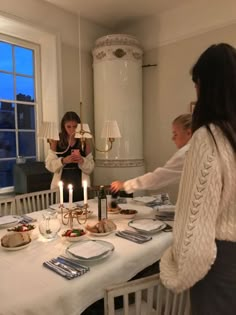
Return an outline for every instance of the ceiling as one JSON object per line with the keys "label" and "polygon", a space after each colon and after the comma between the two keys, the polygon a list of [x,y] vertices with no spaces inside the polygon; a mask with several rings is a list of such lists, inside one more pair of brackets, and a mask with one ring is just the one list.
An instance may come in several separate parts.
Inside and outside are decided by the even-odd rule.
{"label": "ceiling", "polygon": [[159,14],[164,11],[175,8],[195,0],[44,0],[63,9],[78,15],[100,25],[110,28],[118,27],[125,23],[129,22],[133,22],[142,18],[149,16],[154,16]]}

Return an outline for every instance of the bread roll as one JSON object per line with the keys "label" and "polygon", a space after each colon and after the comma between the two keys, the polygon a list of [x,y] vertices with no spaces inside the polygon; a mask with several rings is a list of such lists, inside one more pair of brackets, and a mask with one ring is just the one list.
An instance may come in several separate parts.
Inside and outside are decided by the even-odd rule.
{"label": "bread roll", "polygon": [[3,236],[1,240],[1,245],[4,247],[17,247],[22,246],[28,244],[31,240],[31,239],[28,233],[12,232],[14,233],[10,233]]}
{"label": "bread roll", "polygon": [[91,226],[87,225],[86,228],[89,231],[95,233],[104,233],[109,232],[115,230],[116,230],[116,226],[114,222],[111,220],[108,219],[104,219],[98,222],[97,222],[95,226]]}

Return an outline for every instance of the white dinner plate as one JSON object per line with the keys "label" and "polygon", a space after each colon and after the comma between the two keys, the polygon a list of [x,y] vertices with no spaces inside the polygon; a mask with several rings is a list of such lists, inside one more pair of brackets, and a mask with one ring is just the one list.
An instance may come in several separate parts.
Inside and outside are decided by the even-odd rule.
{"label": "white dinner plate", "polygon": [[6,216],[4,216],[0,217],[0,229],[3,229],[11,227],[16,225],[20,220],[20,219],[10,215]]}
{"label": "white dinner plate", "polygon": [[[52,204],[54,205],[50,205],[49,208],[53,210],[56,210],[57,212],[61,212],[60,204]],[[67,208],[69,208],[69,203],[65,203],[63,204],[65,209],[64,211],[66,211]],[[72,207],[75,208],[78,206],[74,203],[72,203]]]}
{"label": "white dinner plate", "polygon": [[159,220],[150,218],[145,218],[147,219],[138,219],[130,221],[128,223],[129,226],[142,233],[148,234],[152,234],[150,235],[157,233],[161,231],[166,227],[166,223],[163,222]]}
{"label": "white dinner plate", "polygon": [[[114,250],[114,245],[111,243],[106,241],[98,240],[93,240],[89,239],[91,240],[85,240],[78,243],[71,244],[71,245],[66,248],[66,254],[71,258],[76,259],[80,261],[87,262],[95,262],[101,260],[110,256]],[[88,258],[83,257],[75,254],[71,253],[70,249],[74,247],[75,246],[83,246],[87,243],[85,242],[91,242],[91,241],[101,245],[105,247],[105,251],[101,254],[92,256]],[[88,244],[89,246],[89,243]]]}
{"label": "white dinner plate", "polygon": [[29,246],[31,242],[31,241],[26,244],[21,246],[12,247],[8,247],[2,246],[3,249],[9,251],[15,251],[23,249]]}
{"label": "white dinner plate", "polygon": [[133,200],[134,201],[144,204],[149,203],[147,202],[152,202],[157,199],[156,198],[155,196],[142,196],[140,197],[134,197]]}

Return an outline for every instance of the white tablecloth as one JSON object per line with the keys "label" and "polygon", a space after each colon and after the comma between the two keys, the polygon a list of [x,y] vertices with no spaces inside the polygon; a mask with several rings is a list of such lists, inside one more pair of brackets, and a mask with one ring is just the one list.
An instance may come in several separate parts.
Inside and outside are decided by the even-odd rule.
{"label": "white tablecloth", "polygon": [[[104,260],[90,266],[90,271],[80,277],[69,281],[42,266],[43,262],[59,255],[65,253],[65,249],[70,243],[63,240],[60,236],[56,239],[52,241],[45,241],[38,231],[35,231],[37,237],[27,248],[17,251],[7,251],[0,247],[0,315],[50,315],[54,314],[61,315],[78,315],[91,304],[104,296],[104,288],[112,284],[123,282],[131,278],[137,273],[149,265],[159,260],[166,248],[171,244],[173,234],[164,232],[154,235],[152,240],[143,244],[137,244],[127,240],[118,237],[113,233],[107,236],[95,238],[111,242],[115,246],[115,250],[111,256]],[[154,217],[155,211],[150,208],[132,202],[126,205],[121,205],[122,208],[132,208],[138,210],[138,214],[135,218],[142,217]],[[127,228],[128,219],[123,219],[118,215],[110,215],[120,230]],[[88,221],[89,224],[95,223],[97,219],[96,215],[97,207],[96,200],[89,201],[90,209],[94,211],[94,215]],[[42,211],[29,214],[39,220],[42,216]],[[0,237],[6,234],[6,230],[0,230]],[[64,225],[61,229],[68,229]]]}

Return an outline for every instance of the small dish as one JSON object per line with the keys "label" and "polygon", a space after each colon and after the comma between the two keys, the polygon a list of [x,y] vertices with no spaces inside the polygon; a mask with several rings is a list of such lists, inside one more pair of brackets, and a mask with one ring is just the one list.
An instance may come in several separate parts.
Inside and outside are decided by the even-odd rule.
{"label": "small dish", "polygon": [[23,249],[29,246],[31,242],[31,239],[30,242],[29,242],[26,244],[20,246],[12,247],[8,247],[2,246],[3,249],[9,251],[15,251]]}
{"label": "small dish", "polygon": [[9,233],[10,232],[14,232],[27,233],[31,236],[33,232],[35,229],[35,225],[29,224],[22,224],[11,228],[8,228]]}
{"label": "small dish", "polygon": [[110,214],[119,214],[121,210],[121,208],[119,207],[115,208],[108,208],[107,213]]}
{"label": "small dish", "polygon": [[125,218],[130,219],[134,218],[134,217],[138,212],[137,210],[131,209],[122,209],[120,212],[121,216]]}
{"label": "small dish", "polygon": [[64,231],[62,235],[61,235],[64,240],[71,242],[77,242],[83,240],[87,238],[87,232],[82,229],[69,229],[65,231]]}

